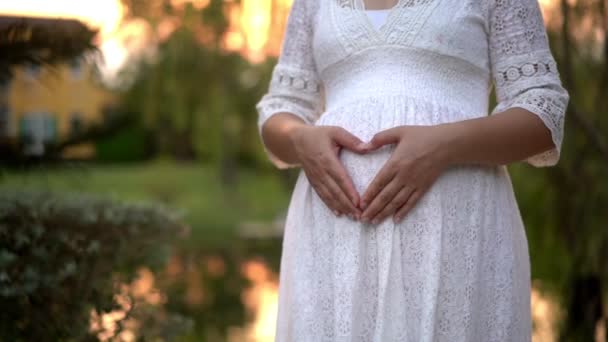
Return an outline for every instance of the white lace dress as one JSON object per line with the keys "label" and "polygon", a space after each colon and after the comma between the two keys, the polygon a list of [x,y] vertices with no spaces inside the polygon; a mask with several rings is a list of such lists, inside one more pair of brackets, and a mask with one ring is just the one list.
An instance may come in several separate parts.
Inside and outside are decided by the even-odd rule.
{"label": "white lace dress", "polygon": [[[281,265],[276,341],[529,341],[531,337],[529,256],[526,236],[508,172],[504,166],[491,167],[466,165],[448,168],[402,222],[395,225],[390,218],[374,226],[335,216],[320,199],[301,171],[288,209]],[[271,115],[285,111],[299,116],[312,125],[340,125],[366,142],[378,131],[400,125],[431,125],[484,116],[519,106],[537,114],[551,132],[556,148],[525,161],[534,166],[553,166],[559,159],[568,94],[563,88],[550,50],[537,0],[400,0],[379,28],[373,26],[361,0],[295,0],[291,10],[280,56],[268,90],[257,105],[260,128]],[[373,154],[359,155],[344,150],[340,157],[360,194],[364,191],[393,149],[386,147]],[[499,105],[489,110],[489,96],[494,85]],[[267,151],[271,160],[279,167],[291,167]]]}

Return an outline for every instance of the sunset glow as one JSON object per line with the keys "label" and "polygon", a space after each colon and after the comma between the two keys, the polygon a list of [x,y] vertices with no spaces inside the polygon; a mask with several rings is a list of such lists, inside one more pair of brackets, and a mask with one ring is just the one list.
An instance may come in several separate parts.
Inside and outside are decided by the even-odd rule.
{"label": "sunset glow", "polygon": [[278,306],[278,276],[264,262],[257,260],[250,260],[245,262],[241,266],[241,274],[252,284],[242,292],[242,301],[247,311],[252,317],[252,321],[243,327],[231,329],[228,338],[228,342],[270,342],[274,341]]}
{"label": "sunset glow", "polygon": [[263,59],[265,54],[264,48],[268,39],[270,32],[272,4],[272,0],[257,0],[255,1],[244,1],[241,6],[242,11],[238,25],[243,31],[245,38],[245,42],[251,54],[251,58],[255,60],[259,60]]}
{"label": "sunset glow", "polygon": [[[88,1],[74,0],[56,0],[52,1],[36,0],[22,0],[18,1],[5,1],[0,4],[0,14],[26,16],[76,19],[101,32],[96,41],[106,59],[101,72],[112,78],[131,58],[147,53],[154,45],[163,40],[180,24],[179,18],[168,18],[161,20],[154,31],[140,19],[127,17],[127,9],[122,5],[121,0]],[[239,6],[235,1],[225,0],[230,24],[223,43],[224,48],[233,51],[238,51],[253,63],[262,62],[268,55],[276,56],[279,52],[282,39],[282,31],[285,26],[289,9],[294,0],[242,0]],[[559,25],[559,17],[552,15],[560,4],[555,0],[538,0],[543,9],[543,14],[548,25]],[[210,0],[170,0],[171,5],[178,10],[182,9],[190,2],[194,8],[201,9],[209,4]]]}

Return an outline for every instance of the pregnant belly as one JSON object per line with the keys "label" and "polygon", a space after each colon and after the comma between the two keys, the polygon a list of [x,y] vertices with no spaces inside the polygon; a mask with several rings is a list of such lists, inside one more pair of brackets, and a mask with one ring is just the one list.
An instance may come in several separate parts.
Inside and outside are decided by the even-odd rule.
{"label": "pregnant belly", "polygon": [[393,127],[404,125],[433,125],[458,121],[483,116],[487,113],[468,113],[457,108],[449,108],[441,105],[431,100],[422,100],[400,95],[372,97],[346,101],[342,104],[333,106],[322,113],[315,125],[331,125],[343,127],[363,140],[369,140],[377,132]]}
{"label": "pregnant belly", "polygon": [[[474,209],[489,206],[488,200],[495,200],[499,197],[507,198],[513,194],[507,170],[504,166],[459,165],[449,167],[442,172],[425,194],[417,206],[421,206],[432,211],[425,214],[433,214],[430,212],[449,210],[451,215],[456,213],[451,211],[469,211]],[[344,149],[340,155],[340,160],[351,178],[358,193],[362,195],[391,156],[395,146],[391,145],[368,154],[361,155]]]}
{"label": "pregnant belly", "polygon": [[[316,123],[317,125],[342,127],[364,141],[368,141],[378,132],[394,127],[405,125],[432,125],[463,120],[475,117],[474,115],[466,115],[460,111],[442,107],[428,103],[417,101],[407,97],[399,96],[394,97],[361,99],[344,105],[331,108],[324,112]],[[370,183],[390,157],[394,149],[394,145],[387,145],[376,151],[367,154],[361,155],[348,150],[341,150],[340,159],[351,177],[357,191],[362,194]],[[441,175],[437,186],[433,186],[433,191],[452,191],[448,188],[459,187],[463,184],[483,183],[490,179],[496,180],[498,168],[482,166],[462,166],[448,169]],[[470,188],[463,191],[478,191]]]}

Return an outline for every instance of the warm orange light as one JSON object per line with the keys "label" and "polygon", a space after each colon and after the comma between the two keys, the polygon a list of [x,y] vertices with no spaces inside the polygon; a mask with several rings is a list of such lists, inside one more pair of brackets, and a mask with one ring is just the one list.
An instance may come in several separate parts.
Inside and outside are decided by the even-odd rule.
{"label": "warm orange light", "polygon": [[201,9],[205,7],[209,4],[210,0],[171,0],[171,5],[175,8],[181,9],[181,8],[185,7],[185,5],[189,3],[193,5],[193,7],[197,9]]}
{"label": "warm orange light", "polygon": [[[129,33],[121,33],[122,38],[126,35],[133,36],[133,25],[120,25],[126,14],[126,10],[120,0],[89,1],[75,0],[55,0],[51,1],[30,0],[0,2],[0,14],[20,15],[25,16],[70,18],[80,20],[92,27],[100,29],[99,42],[112,70],[126,61],[128,55],[132,52],[129,47],[119,43],[114,35],[128,27]],[[228,9],[227,13],[231,25],[224,39],[224,48],[234,51],[239,51],[251,61],[258,62],[262,60],[268,55],[276,56],[279,52],[288,13],[294,0],[241,0],[240,5],[233,1],[225,0]],[[539,0],[543,10],[544,17],[549,25],[559,24],[554,14],[560,3],[556,0]],[[187,3],[191,3],[196,9],[201,9],[208,5],[211,0],[170,0],[171,5],[178,9],[182,9]],[[180,24],[173,20],[169,22],[161,21],[157,31],[160,40],[164,39]],[[144,39],[144,43],[155,43],[148,39]],[[136,30],[143,34],[143,29]]]}
{"label": "warm orange light", "polygon": [[557,5],[557,2],[554,0],[539,0],[541,7],[545,7],[550,6]]}
{"label": "warm orange light", "polygon": [[[133,317],[127,317],[133,308],[144,304],[144,303],[157,307],[162,306],[166,301],[166,296],[156,287],[156,276],[147,268],[143,267],[138,270],[138,277],[128,284],[124,283],[119,285],[119,290],[114,297],[115,302],[119,307],[109,312],[98,312],[93,309],[90,311],[89,322],[89,332],[94,333],[99,341],[121,341],[128,342],[135,341],[142,327],[142,323]],[[119,333],[119,321],[122,326],[123,330]]]}
{"label": "warm orange light", "polygon": [[542,342],[557,341],[556,330],[556,323],[562,313],[554,298],[552,298],[539,290],[539,282],[535,282],[532,287],[531,296],[531,309],[532,319],[534,323],[534,329],[532,337],[532,342]]}
{"label": "warm orange light", "polygon": [[260,60],[264,58],[265,54],[264,50],[268,39],[271,22],[272,2],[271,0],[250,0],[242,2],[242,14],[240,20],[240,25],[243,29],[249,57],[254,60]]}
{"label": "warm orange light", "polygon": [[243,291],[242,296],[242,300],[244,305],[250,314],[253,314],[253,321],[242,328],[232,329],[229,335],[228,341],[266,342],[274,341],[278,304],[278,282],[277,275],[263,262],[256,260],[250,260],[243,263],[241,267],[241,273],[251,282],[251,286]]}

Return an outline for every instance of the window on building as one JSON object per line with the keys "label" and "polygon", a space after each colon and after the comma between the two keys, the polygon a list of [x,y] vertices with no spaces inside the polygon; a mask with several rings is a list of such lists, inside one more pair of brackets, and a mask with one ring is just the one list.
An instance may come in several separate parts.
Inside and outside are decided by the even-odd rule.
{"label": "window on building", "polygon": [[70,134],[75,135],[81,134],[84,128],[83,114],[79,112],[75,112],[71,114],[70,119]]}
{"label": "window on building", "polygon": [[40,65],[31,63],[25,66],[25,73],[29,79],[33,80],[37,79],[40,75],[41,71],[41,69]]}
{"label": "window on building", "polygon": [[82,58],[73,58],[69,63],[69,68],[72,79],[82,79],[83,75],[83,63],[84,65]]}
{"label": "window on building", "polygon": [[55,116],[50,113],[44,112],[36,112],[32,113],[27,113],[21,118],[20,125],[20,137],[24,145],[24,153],[28,155],[43,155],[45,150],[45,145],[56,140],[57,136],[57,125]]}
{"label": "window on building", "polygon": [[9,120],[9,108],[7,104],[5,103],[0,103],[0,137],[4,137],[8,135],[9,134],[8,130]]}

